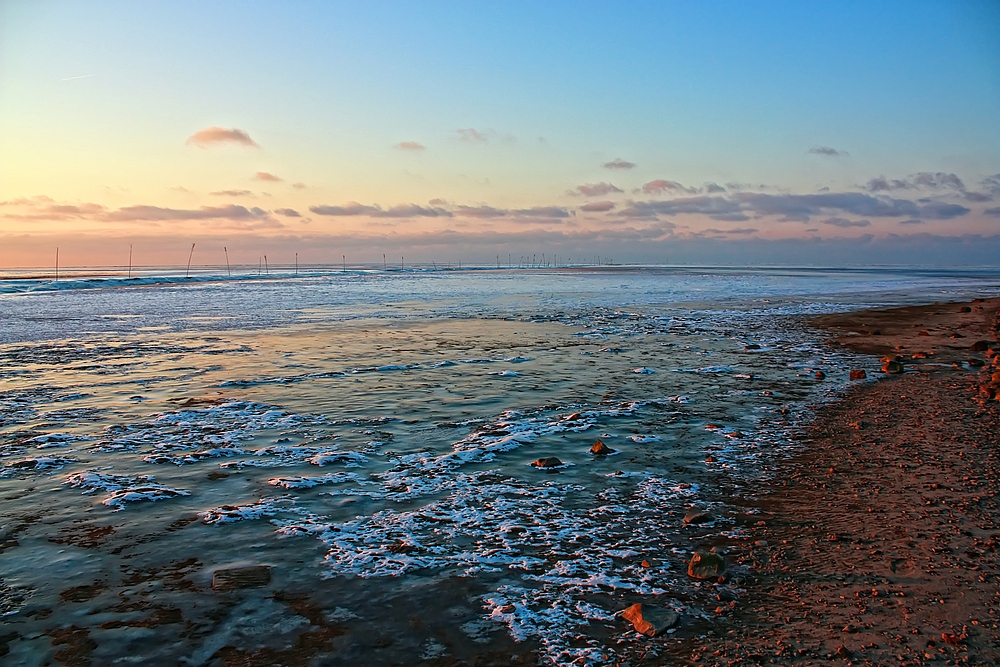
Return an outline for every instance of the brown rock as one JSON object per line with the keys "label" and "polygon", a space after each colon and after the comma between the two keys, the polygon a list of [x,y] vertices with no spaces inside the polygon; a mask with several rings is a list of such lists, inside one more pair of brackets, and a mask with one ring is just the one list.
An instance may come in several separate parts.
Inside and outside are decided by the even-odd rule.
{"label": "brown rock", "polygon": [[820,370],[817,370],[814,375],[817,380],[822,380],[826,377],[824,372]]}
{"label": "brown rock", "polygon": [[691,508],[685,515],[683,519],[685,524],[699,524],[714,521],[714,516],[706,510],[698,508]]}
{"label": "brown rock", "polygon": [[984,340],[980,340],[972,344],[973,345],[969,348],[973,351],[984,352],[990,349],[990,345],[988,341]]}
{"label": "brown rock", "polygon": [[716,553],[707,551],[696,551],[688,565],[688,575],[696,579],[715,579],[723,575],[726,570],[726,562],[723,556]]}
{"label": "brown rock", "polygon": [[959,312],[964,313],[968,313],[972,312],[972,308],[968,306],[964,306],[960,308]]}
{"label": "brown rock", "polygon": [[642,604],[636,603],[622,612],[622,617],[633,624],[634,629],[640,633],[652,637],[658,636],[678,623],[679,615],[675,612],[668,609],[648,607],[644,609]]}
{"label": "brown rock", "polygon": [[865,370],[861,369],[850,370],[850,380],[861,380],[866,379],[867,375]]}
{"label": "brown rock", "polygon": [[983,360],[975,358],[969,358],[968,363],[970,367],[982,367],[986,364]]}
{"label": "brown rock", "polygon": [[253,565],[251,566],[236,567],[217,570],[213,573],[212,584],[213,589],[222,591],[266,586],[271,580],[271,567],[266,565]]}
{"label": "brown rock", "polygon": [[562,461],[556,457],[545,457],[535,460],[531,465],[536,467],[545,468],[554,467],[563,465]]}
{"label": "brown rock", "polygon": [[605,456],[616,451],[608,447],[602,440],[598,439],[591,448],[590,451],[591,454],[597,456]]}
{"label": "brown rock", "polygon": [[920,330],[917,335],[920,336],[930,336],[930,335],[929,331],[925,330]]}

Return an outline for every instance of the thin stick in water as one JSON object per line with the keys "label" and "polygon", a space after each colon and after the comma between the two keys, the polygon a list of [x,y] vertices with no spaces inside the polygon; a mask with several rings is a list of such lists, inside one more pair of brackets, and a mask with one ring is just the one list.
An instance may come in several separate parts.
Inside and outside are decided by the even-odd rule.
{"label": "thin stick in water", "polygon": [[130,244],[129,258],[128,275],[128,279],[132,278],[131,277],[132,259],[132,244]]}
{"label": "thin stick in water", "polygon": [[59,277],[59,249],[57,246],[56,250],[55,263],[55,281],[58,281]]}
{"label": "thin stick in water", "polygon": [[231,277],[231,270],[228,256],[228,252],[227,247],[224,247],[225,257],[226,257],[227,269],[228,276]]}
{"label": "thin stick in water", "polygon": [[188,264],[187,262],[186,278],[189,278],[191,261],[193,256],[194,249],[196,244],[192,242],[191,251],[190,249]]}

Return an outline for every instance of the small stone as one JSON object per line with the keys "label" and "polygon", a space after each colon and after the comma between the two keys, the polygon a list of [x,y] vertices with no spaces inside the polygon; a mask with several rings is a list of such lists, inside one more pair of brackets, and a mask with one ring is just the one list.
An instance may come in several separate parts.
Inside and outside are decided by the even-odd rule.
{"label": "small stone", "polygon": [[968,359],[968,363],[970,367],[983,367],[985,364],[983,360],[975,358]]}
{"label": "small stone", "polygon": [[962,313],[968,313],[972,312],[972,308],[968,306],[964,306],[960,308],[959,312]]}
{"label": "small stone", "polygon": [[652,567],[651,563],[647,560],[643,559],[645,560],[641,561],[640,566],[643,568],[648,569]]}
{"label": "small stone", "polygon": [[714,458],[712,455],[708,455],[705,460],[706,463],[712,463],[714,462]]}
{"label": "small stone", "polygon": [[605,456],[610,454],[615,451],[607,446],[602,440],[598,439],[591,448],[590,451],[591,454],[597,456]]}
{"label": "small stone", "polygon": [[814,375],[817,380],[821,380],[825,379],[826,376],[824,372],[820,370],[817,370]]}
{"label": "small stone", "polygon": [[558,457],[544,457],[536,460],[530,465],[542,468],[549,468],[563,465],[563,463]]}
{"label": "small stone", "polygon": [[988,341],[984,340],[979,340],[970,346],[971,351],[984,352],[990,349],[990,345]]}
{"label": "small stone", "polygon": [[917,335],[920,336],[930,336],[930,334],[928,330],[920,330]]}
{"label": "small stone", "polygon": [[266,565],[253,565],[251,566],[236,567],[217,570],[213,573],[212,584],[213,589],[222,591],[266,586],[271,580],[271,567]]}
{"label": "small stone", "polygon": [[697,524],[710,522],[714,520],[714,516],[706,510],[698,508],[690,508],[683,518],[684,524]]}
{"label": "small stone", "polygon": [[709,551],[696,551],[692,557],[688,567],[688,575],[696,579],[714,579],[723,575],[726,570],[726,562],[723,556]]}
{"label": "small stone", "polygon": [[887,360],[883,362],[882,369],[883,372],[889,374],[899,374],[903,373],[904,369],[902,362],[894,360]]}
{"label": "small stone", "polygon": [[762,348],[759,344],[751,343],[746,345],[744,349],[748,351],[751,350],[758,350]]}
{"label": "small stone", "polygon": [[865,370],[861,369],[850,370],[850,375],[849,380],[861,380],[866,379],[867,375]]}
{"label": "small stone", "polygon": [[644,609],[642,604],[636,603],[622,612],[622,617],[633,624],[634,630],[649,637],[655,637],[676,625],[679,620],[679,615],[675,612],[668,609],[648,607]]}

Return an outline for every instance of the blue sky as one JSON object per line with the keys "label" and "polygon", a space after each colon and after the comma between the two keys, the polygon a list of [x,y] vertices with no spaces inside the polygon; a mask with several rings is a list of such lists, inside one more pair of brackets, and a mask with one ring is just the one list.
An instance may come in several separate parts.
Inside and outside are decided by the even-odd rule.
{"label": "blue sky", "polygon": [[[994,237],[1000,230],[988,178],[1000,172],[1000,3],[984,1],[912,2],[459,3],[455,2],[41,2],[0,2],[0,202],[0,233],[28,248],[95,235],[124,242],[185,232],[214,242],[298,244],[350,243],[374,252],[392,235],[433,241],[440,234],[464,234],[463,251],[490,256],[500,234],[553,233],[613,235],[630,203],[700,195],[732,199],[739,191],[777,194],[854,193],[962,205],[968,213],[913,222],[913,216],[850,217],[857,210],[823,206],[791,226],[785,213],[741,203],[742,212],[704,217],[705,206],[644,219],[635,254],[637,262],[656,259],[649,242],[677,242],[707,233],[728,244],[747,240],[884,238],[900,234]],[[254,143],[188,140],[210,126],[243,131]],[[436,208],[447,213],[387,216],[377,213],[403,204]],[[579,187],[604,183],[620,191],[587,197]],[[916,178],[920,174],[955,174],[962,190],[935,179]],[[556,206],[569,213],[558,219],[524,213]],[[643,191],[643,184],[673,182],[687,189]],[[878,190],[867,184],[880,176],[901,187]],[[485,218],[484,207],[521,213]],[[601,217],[580,207],[607,201]],[[127,216],[153,208],[183,213]],[[340,211],[335,217],[308,213],[311,208]],[[720,184],[726,192],[708,192],[705,183]],[[258,171],[282,179],[260,183]],[[81,263],[103,261],[91,252]],[[363,207],[340,215],[354,201]],[[275,210],[300,213],[291,220]],[[462,217],[475,206],[479,217]]]}

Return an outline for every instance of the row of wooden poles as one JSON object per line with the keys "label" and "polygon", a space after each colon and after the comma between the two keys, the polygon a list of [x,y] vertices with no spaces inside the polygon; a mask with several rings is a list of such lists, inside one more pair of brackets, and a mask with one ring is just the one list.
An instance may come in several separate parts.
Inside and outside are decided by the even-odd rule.
{"label": "row of wooden poles", "polygon": [[[558,256],[553,256],[547,260],[544,252],[539,260],[536,254],[532,255],[530,264],[526,255],[519,256],[518,268],[543,268],[558,267]],[[258,276],[263,269],[265,275],[269,275],[269,270],[266,253],[259,258]],[[196,243],[192,243],[186,267],[185,278],[190,278],[190,270]],[[613,261],[609,258],[594,255],[594,265],[613,265]],[[59,248],[57,246],[55,256],[55,281],[59,280]],[[130,243],[129,249],[128,272],[128,278],[131,279],[133,247]],[[224,250],[228,275],[232,276],[231,267],[228,255],[228,248],[224,246]],[[298,275],[298,253],[295,252],[295,275]],[[513,268],[512,255],[508,254],[508,268]],[[342,267],[346,273],[346,255],[342,255]],[[401,256],[400,270],[404,270],[405,262],[405,256]],[[387,263],[386,256],[383,252],[383,268],[387,271]],[[496,255],[496,269],[500,268],[500,255]],[[457,267],[462,268],[461,261]],[[436,269],[436,262],[432,263]]]}

